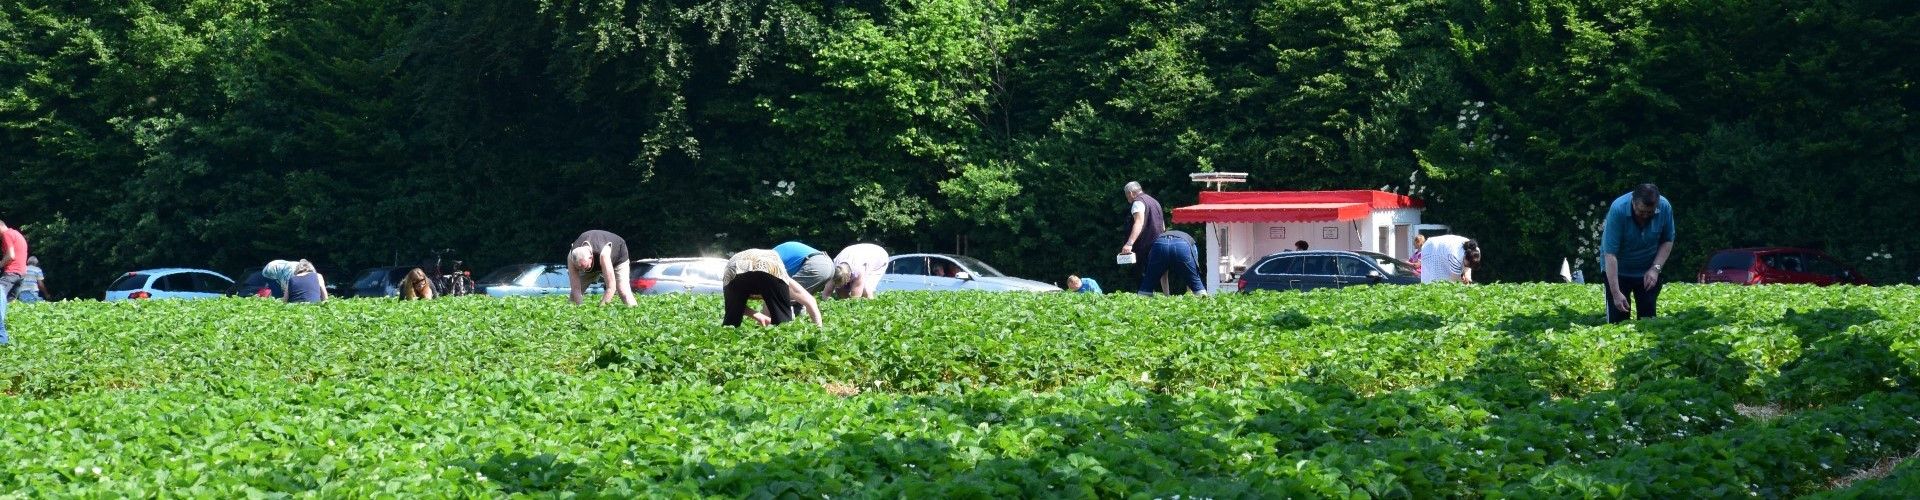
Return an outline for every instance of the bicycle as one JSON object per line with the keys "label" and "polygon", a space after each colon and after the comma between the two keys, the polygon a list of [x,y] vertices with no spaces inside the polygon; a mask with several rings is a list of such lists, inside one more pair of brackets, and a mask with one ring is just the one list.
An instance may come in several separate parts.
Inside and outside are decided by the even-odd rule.
{"label": "bicycle", "polygon": [[474,293],[476,286],[470,267],[461,260],[451,260],[451,266],[442,266],[446,262],[445,255],[453,253],[453,249],[439,249],[430,251],[434,256],[428,272],[430,282],[439,296],[453,296],[466,295]]}

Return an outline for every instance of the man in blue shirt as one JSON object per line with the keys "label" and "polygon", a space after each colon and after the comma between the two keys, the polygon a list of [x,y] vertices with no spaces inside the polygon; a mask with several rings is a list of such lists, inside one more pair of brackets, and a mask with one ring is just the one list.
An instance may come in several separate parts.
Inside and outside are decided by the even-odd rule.
{"label": "man in blue shirt", "polygon": [[832,277],[835,271],[835,266],[831,258],[824,252],[798,241],[790,241],[777,245],[772,249],[781,259],[788,275],[810,293],[819,293],[823,290],[828,279]]}
{"label": "man in blue shirt", "polygon": [[1639,319],[1656,316],[1657,297],[1661,289],[1660,273],[1671,252],[1675,238],[1675,226],[1670,203],[1653,184],[1641,184],[1631,192],[1621,196],[1612,202],[1603,225],[1600,259],[1604,268],[1609,322],[1615,323],[1627,320],[1630,298]]}

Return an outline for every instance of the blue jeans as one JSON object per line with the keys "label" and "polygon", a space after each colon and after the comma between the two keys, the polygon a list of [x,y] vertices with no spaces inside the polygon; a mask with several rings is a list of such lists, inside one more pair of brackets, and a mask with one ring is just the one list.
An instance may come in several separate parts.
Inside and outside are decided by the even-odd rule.
{"label": "blue jeans", "polygon": [[1204,293],[1205,288],[1199,275],[1197,259],[1197,249],[1186,241],[1171,235],[1163,235],[1155,240],[1148,254],[1146,266],[1138,292],[1143,295],[1152,295],[1157,287],[1160,277],[1170,271],[1174,273],[1172,283],[1185,283],[1191,293]]}
{"label": "blue jeans", "polygon": [[14,288],[18,286],[23,279],[23,275],[17,274],[6,274],[0,277],[0,345],[6,345],[10,343],[10,338],[7,331],[6,324],[7,297],[10,295]]}

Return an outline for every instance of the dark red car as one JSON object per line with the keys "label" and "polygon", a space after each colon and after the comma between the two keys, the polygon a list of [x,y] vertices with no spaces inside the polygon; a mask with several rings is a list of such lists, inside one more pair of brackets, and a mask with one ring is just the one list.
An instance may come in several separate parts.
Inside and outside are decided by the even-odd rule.
{"label": "dark red car", "polygon": [[1764,247],[1723,250],[1715,253],[1698,275],[1700,283],[1770,284],[1774,283],[1828,285],[1840,284],[1869,285],[1869,280],[1855,269],[1820,251],[1800,248]]}

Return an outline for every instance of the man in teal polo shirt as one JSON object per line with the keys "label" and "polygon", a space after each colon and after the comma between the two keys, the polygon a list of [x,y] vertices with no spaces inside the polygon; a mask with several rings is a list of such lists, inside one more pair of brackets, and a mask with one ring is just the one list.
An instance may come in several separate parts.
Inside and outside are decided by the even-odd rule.
{"label": "man in teal polo shirt", "polygon": [[1609,323],[1618,323],[1627,319],[1630,298],[1638,319],[1656,316],[1657,299],[1661,288],[1660,273],[1671,252],[1676,234],[1671,205],[1654,184],[1640,184],[1631,192],[1613,200],[1604,222],[1599,258],[1604,266]]}

